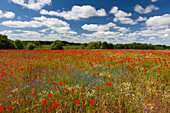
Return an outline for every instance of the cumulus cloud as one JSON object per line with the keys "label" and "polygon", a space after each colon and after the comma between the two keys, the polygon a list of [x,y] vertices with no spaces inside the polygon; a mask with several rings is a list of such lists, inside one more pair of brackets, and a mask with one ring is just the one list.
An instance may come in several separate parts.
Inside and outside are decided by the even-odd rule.
{"label": "cumulus cloud", "polygon": [[[32,21],[6,21],[2,22],[2,25],[10,27],[19,28],[24,28],[28,27],[32,28],[36,28],[44,26],[48,28],[49,29],[53,30],[60,33],[67,33],[65,32],[73,34],[77,33],[75,32],[70,32],[71,29],[70,28],[69,24],[64,21],[60,20],[56,18],[47,18],[43,16],[39,17],[34,17]],[[45,32],[45,30],[40,31],[43,32]]]}
{"label": "cumulus cloud", "polygon": [[14,31],[10,30],[3,30],[5,31],[0,31],[0,34],[10,34]]}
{"label": "cumulus cloud", "polygon": [[141,14],[146,14],[152,12],[154,10],[158,10],[159,8],[153,5],[150,5],[145,8],[141,8],[143,7],[137,4],[134,9],[135,11]]}
{"label": "cumulus cloud", "polygon": [[158,27],[159,28],[163,26],[169,26],[170,24],[170,14],[165,14],[161,16],[157,16],[151,17],[146,21],[146,25],[149,26],[154,27]]}
{"label": "cumulus cloud", "polygon": [[15,17],[15,13],[9,11],[3,12],[1,9],[0,11],[0,18],[14,18]]}
{"label": "cumulus cloud", "polygon": [[156,2],[158,0],[151,0],[151,2]]}
{"label": "cumulus cloud", "polygon": [[56,18],[47,18],[43,16],[39,17],[34,17],[33,19],[39,22],[43,25],[48,27],[48,28],[56,31],[62,33],[62,32],[66,32],[70,30],[69,24],[64,21],[60,20]]}
{"label": "cumulus cloud", "polygon": [[113,44],[118,43],[132,43],[135,39],[136,41],[136,37],[130,37],[126,36],[126,33],[122,33],[118,31],[99,31],[89,34],[84,33],[81,35],[85,37],[83,38],[90,41],[106,41],[110,43],[115,43]]}
{"label": "cumulus cloud", "polygon": [[40,11],[40,14],[45,15],[58,16],[63,17],[68,20],[78,20],[82,18],[87,18],[95,16],[106,16],[106,13],[104,9],[101,9],[97,10],[93,7],[89,5],[77,6],[76,5],[72,7],[71,11],[65,11],[61,12],[57,11],[48,11],[44,10],[44,9]]}
{"label": "cumulus cloud", "polygon": [[145,17],[139,16],[137,20],[135,21],[146,21],[148,19]]}
{"label": "cumulus cloud", "polygon": [[6,21],[2,22],[2,25],[10,27],[19,28],[31,27],[36,28],[37,27],[41,27],[42,25],[42,23],[35,21],[28,21],[30,22],[26,21],[13,21],[9,20],[11,21]]}
{"label": "cumulus cloud", "polygon": [[118,7],[114,6],[110,11],[109,13],[114,14],[115,18],[112,20],[115,22],[119,22],[123,24],[128,24],[133,25],[138,23],[136,22],[130,18],[128,17],[133,15],[131,13],[127,13],[123,11],[118,9]]}
{"label": "cumulus cloud", "polygon": [[9,30],[7,30],[0,32],[0,33],[4,32],[3,33],[7,34],[9,39],[16,40],[16,39],[25,40],[39,40],[45,35],[43,34],[35,31],[31,31],[19,30],[11,30],[13,31]]}
{"label": "cumulus cloud", "polygon": [[13,3],[18,4],[29,9],[35,10],[39,10],[43,8],[41,7],[44,7],[46,5],[50,5],[51,4],[51,0],[11,0]]}
{"label": "cumulus cloud", "polygon": [[115,27],[117,26],[113,23],[111,22],[109,23],[104,25],[90,24],[89,25],[85,24],[82,26],[82,29],[90,31],[101,31],[110,30],[111,27]]}
{"label": "cumulus cloud", "polygon": [[112,38],[110,37],[115,38],[120,34],[120,32],[106,31],[98,31],[91,34],[88,34],[84,33],[81,35],[88,37],[102,38],[107,37],[108,38]]}
{"label": "cumulus cloud", "polygon": [[125,33],[129,31],[130,31],[130,30],[124,27],[119,27],[121,28],[117,30],[124,33]]}
{"label": "cumulus cloud", "polygon": [[150,37],[149,40],[153,40],[157,38],[154,37]]}

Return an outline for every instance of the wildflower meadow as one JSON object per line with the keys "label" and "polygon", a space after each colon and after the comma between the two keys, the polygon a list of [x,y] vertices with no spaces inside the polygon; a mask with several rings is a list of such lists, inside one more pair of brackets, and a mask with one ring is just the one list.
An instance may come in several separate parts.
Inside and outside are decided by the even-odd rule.
{"label": "wildflower meadow", "polygon": [[58,113],[146,113],[168,113],[170,104],[169,95],[170,83],[169,85],[170,65],[170,51],[138,50],[32,50],[34,51],[26,50],[0,50],[0,112],[25,113],[47,113],[45,112]]}

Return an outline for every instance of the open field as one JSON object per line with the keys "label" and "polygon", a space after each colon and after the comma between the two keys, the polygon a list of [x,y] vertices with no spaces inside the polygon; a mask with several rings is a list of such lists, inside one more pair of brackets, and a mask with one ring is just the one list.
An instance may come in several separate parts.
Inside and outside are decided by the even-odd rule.
{"label": "open field", "polygon": [[66,113],[68,112],[73,113],[81,112],[82,113],[130,113],[130,112],[137,113],[147,112],[152,113],[166,113],[170,112],[168,108],[170,106],[169,93],[170,86],[169,82],[170,68],[170,51],[136,50],[52,50],[35,51],[21,50],[0,50],[0,111],[3,112],[24,113],[33,112],[37,113],[44,112],[49,112],[53,113],[57,112]]}

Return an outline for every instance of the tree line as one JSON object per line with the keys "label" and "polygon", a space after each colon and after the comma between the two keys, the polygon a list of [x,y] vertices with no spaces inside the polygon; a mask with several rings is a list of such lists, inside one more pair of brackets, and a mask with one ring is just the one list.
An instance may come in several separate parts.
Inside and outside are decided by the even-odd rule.
{"label": "tree line", "polygon": [[14,41],[7,38],[7,36],[5,35],[0,34],[0,49],[20,49],[33,50],[37,47],[41,47],[43,45],[48,45],[51,47],[48,49],[52,50],[56,50],[57,49],[62,50],[63,48],[63,46],[79,46],[79,49],[142,49],[149,50],[147,49],[154,50],[161,50],[170,49],[170,46],[162,45],[157,45],[137,43],[136,42],[128,44],[115,44],[115,45],[111,43],[103,42],[99,41],[87,43],[78,43],[63,41],[55,40],[57,41],[22,41],[18,39]]}

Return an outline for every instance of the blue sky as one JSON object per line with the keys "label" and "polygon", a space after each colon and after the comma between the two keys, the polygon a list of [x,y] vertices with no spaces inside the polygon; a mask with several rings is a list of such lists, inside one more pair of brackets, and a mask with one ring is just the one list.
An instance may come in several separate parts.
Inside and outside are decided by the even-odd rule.
{"label": "blue sky", "polygon": [[122,44],[135,42],[157,44],[161,44],[170,45],[170,0],[0,0],[0,34],[6,34],[8,38],[14,40],[18,39],[23,40],[51,40],[49,41],[58,40],[63,40],[71,42],[75,42],[86,43],[92,41],[106,41],[113,44],[122,43]]}

